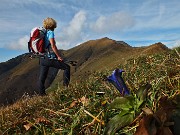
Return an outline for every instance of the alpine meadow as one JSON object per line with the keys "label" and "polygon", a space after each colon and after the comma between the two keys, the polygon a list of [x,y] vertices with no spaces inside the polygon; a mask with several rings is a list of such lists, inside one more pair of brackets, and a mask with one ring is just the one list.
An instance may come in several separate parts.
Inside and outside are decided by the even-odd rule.
{"label": "alpine meadow", "polygon": [[[30,60],[29,53],[23,54],[0,64],[0,134],[5,135],[179,135],[180,131],[179,127],[180,123],[180,47],[170,49],[160,42],[148,46],[138,47],[133,47],[122,41],[118,41],[105,37],[100,39],[90,40],[68,50],[59,50],[65,59],[69,61],[76,61],[75,65],[71,64],[71,81],[69,87],[64,88],[62,84],[62,71],[51,68],[47,77],[46,86],[47,96],[37,96],[37,83],[39,72],[39,60],[35,57]],[[107,77],[110,76],[115,69],[123,69],[122,77],[131,94],[125,96],[119,92],[114,85],[107,80]]]}

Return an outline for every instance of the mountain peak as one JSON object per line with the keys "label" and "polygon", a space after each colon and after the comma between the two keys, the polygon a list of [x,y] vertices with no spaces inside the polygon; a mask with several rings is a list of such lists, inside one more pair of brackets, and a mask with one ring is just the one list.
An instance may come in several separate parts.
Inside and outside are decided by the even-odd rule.
{"label": "mountain peak", "polygon": [[86,46],[89,45],[94,46],[98,46],[96,45],[100,46],[104,46],[109,45],[107,46],[112,45],[119,45],[128,47],[132,47],[130,45],[123,41],[118,41],[111,39],[107,37],[102,38],[93,40],[90,40],[82,44],[86,44]]}
{"label": "mountain peak", "polygon": [[154,53],[158,53],[165,52],[169,50],[170,50],[167,46],[160,42],[156,43],[155,43],[145,48],[145,49],[142,53],[150,54]]}

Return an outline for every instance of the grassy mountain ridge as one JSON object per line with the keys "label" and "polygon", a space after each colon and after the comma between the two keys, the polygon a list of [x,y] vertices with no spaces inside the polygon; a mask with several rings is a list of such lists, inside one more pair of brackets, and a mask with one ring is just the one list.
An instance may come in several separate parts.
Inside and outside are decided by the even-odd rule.
{"label": "grassy mountain ridge", "polygon": [[[113,69],[109,70],[105,70],[91,74],[85,82],[72,84],[69,88],[60,88],[47,94],[49,96],[40,97],[36,96],[31,98],[26,96],[14,104],[10,106],[0,109],[1,118],[0,121],[0,134],[27,134],[31,135],[38,134],[60,134],[65,135],[84,134],[99,135],[103,134],[108,124],[112,119],[115,116],[121,111],[117,109],[112,110],[108,108],[116,97],[121,97],[118,91],[109,83],[104,80],[104,76],[109,76],[112,72]],[[125,70],[123,77],[132,94],[136,92],[142,86],[148,82],[153,86],[148,92],[148,97],[145,106],[149,108],[151,114],[156,115],[159,120],[160,128],[155,124],[155,120],[150,121],[147,118],[142,126],[141,124],[143,119],[147,114],[143,111],[145,108],[139,109],[133,122],[116,131],[117,134],[126,134],[131,135],[136,132],[136,135],[140,135],[147,133],[150,131],[155,132],[159,135],[165,133],[173,133],[173,135],[178,135],[179,121],[173,121],[172,118],[179,120],[180,108],[179,104],[180,98],[180,73],[179,66],[180,62],[179,55],[180,50],[176,51],[172,50],[168,52],[148,55],[144,55],[126,60],[125,64],[121,64],[113,68],[120,68]],[[173,110],[175,116],[170,116],[169,110]],[[97,95],[96,92],[105,92],[105,95]],[[137,128],[141,125],[140,133],[138,134]],[[120,120],[118,120],[116,124],[120,126]],[[174,122],[174,126],[170,127],[171,122]],[[151,123],[146,128],[147,122]],[[164,105],[164,109],[162,103],[169,103]],[[160,112],[160,116],[159,114],[155,112]],[[115,124],[109,123],[113,125]]]}
{"label": "grassy mountain ridge", "polygon": [[0,63],[0,75],[13,68],[19,64],[23,61],[23,55],[19,55],[21,56],[18,56],[9,60],[6,62],[4,62]]}
{"label": "grassy mountain ridge", "polygon": [[[131,46],[126,44],[126,43],[113,40],[107,38],[103,38],[101,39],[100,39],[88,41],[80,45],[75,48],[72,48],[72,50],[76,49],[73,56],[78,55],[76,52],[80,52],[81,55],[80,55],[79,59],[75,59],[76,60],[77,60],[80,66],[78,68],[79,72],[76,72],[73,74],[76,78],[76,80],[78,76],[81,78],[83,78],[84,74],[90,73],[94,71],[98,71],[106,69],[113,68],[116,66],[125,62],[125,60],[142,55],[159,53],[169,51],[169,50],[166,46],[161,43],[155,44],[145,47],[131,47]],[[74,57],[69,57],[71,58],[74,60]],[[71,51],[71,48],[70,50],[67,51]]]}
{"label": "grassy mountain ridge", "polygon": [[[73,60],[77,61],[77,67],[71,67],[71,74],[72,78],[71,82],[78,81],[82,79],[85,79],[91,74],[95,71],[98,71],[115,67],[122,63],[126,60],[131,58],[136,57],[142,54],[156,53],[169,51],[167,47],[162,48],[163,44],[153,47],[150,52],[148,50],[152,45],[148,47],[132,47],[123,42],[116,41],[108,38],[101,38],[103,39],[92,40],[85,42],[80,45],[66,51],[61,50],[61,54],[62,53],[66,59]],[[4,98],[0,98],[0,104],[7,104],[12,103],[17,100],[24,95],[24,93],[32,94],[37,92],[37,82],[39,71],[38,59],[29,59],[28,54],[18,57],[23,60],[8,70],[4,73],[0,75],[0,96]],[[58,83],[62,80],[62,71],[56,77],[57,70],[51,68],[49,72],[48,77],[46,83],[46,87],[49,87],[54,78],[53,86],[57,86],[62,84]],[[3,64],[0,64],[0,69],[4,69]],[[5,72],[1,70],[0,72]]]}

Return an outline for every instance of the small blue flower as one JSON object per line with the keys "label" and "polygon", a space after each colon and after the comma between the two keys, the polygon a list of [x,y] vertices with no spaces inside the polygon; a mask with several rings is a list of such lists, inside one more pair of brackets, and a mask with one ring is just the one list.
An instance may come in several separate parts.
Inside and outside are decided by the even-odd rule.
{"label": "small blue flower", "polygon": [[125,95],[129,95],[130,93],[130,92],[127,87],[122,77],[122,72],[124,72],[124,70],[119,69],[115,69],[111,75],[112,76],[107,77],[107,80],[114,85],[123,96]]}

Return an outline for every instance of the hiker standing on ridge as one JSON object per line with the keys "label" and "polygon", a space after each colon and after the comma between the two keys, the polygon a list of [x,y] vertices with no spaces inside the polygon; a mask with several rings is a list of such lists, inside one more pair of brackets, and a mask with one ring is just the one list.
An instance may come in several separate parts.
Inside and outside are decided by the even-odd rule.
{"label": "hiker standing on ridge", "polygon": [[48,71],[50,67],[54,67],[55,68],[64,70],[63,79],[63,84],[64,86],[68,86],[70,79],[70,66],[68,64],[64,63],[63,59],[60,55],[57,48],[55,39],[54,30],[57,26],[57,25],[56,21],[52,18],[49,18],[49,17],[43,20],[43,26],[46,30],[45,39],[45,46],[46,50],[45,57],[41,57],[40,60],[40,72],[38,85],[39,87],[39,94],[41,95],[45,95],[45,86],[44,86],[46,78],[47,78]]}

